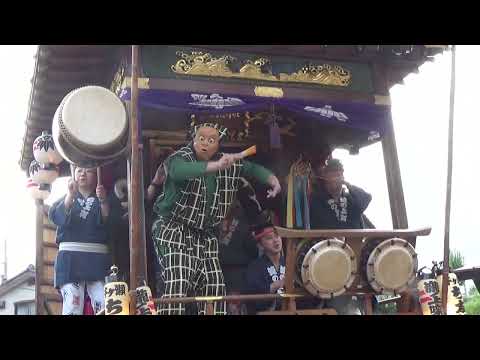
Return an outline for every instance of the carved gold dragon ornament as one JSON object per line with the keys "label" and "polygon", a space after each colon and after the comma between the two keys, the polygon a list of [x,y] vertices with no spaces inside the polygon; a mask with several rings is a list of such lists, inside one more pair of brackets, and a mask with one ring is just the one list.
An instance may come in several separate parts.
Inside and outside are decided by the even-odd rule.
{"label": "carved gold dragon ornament", "polygon": [[277,75],[273,75],[270,69],[266,69],[270,62],[267,58],[262,57],[255,60],[247,60],[237,73],[228,66],[238,60],[234,57],[227,55],[219,57],[214,57],[209,53],[205,53],[197,51],[193,51],[189,54],[180,51],[176,53],[181,59],[171,66],[171,70],[176,73],[181,75],[204,76],[236,78],[283,82],[311,83],[316,84],[323,85],[347,87],[351,84],[351,72],[339,65],[333,65],[327,64],[317,65],[309,64],[305,65],[299,70],[291,74],[281,73]]}

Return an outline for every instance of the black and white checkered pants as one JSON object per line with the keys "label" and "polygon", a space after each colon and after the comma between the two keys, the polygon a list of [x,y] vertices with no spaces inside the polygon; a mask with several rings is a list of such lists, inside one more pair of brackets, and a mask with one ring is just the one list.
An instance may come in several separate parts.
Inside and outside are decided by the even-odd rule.
{"label": "black and white checkered pants", "polygon": [[[165,298],[195,296],[222,296],[226,295],[225,283],[218,256],[218,240],[215,236],[199,232],[191,232],[186,236],[191,236],[192,249],[173,245],[162,245],[161,242],[156,242],[155,246],[160,264],[162,281],[164,286],[164,290],[161,298]],[[159,304],[158,311],[158,315],[178,315],[185,314],[186,310],[186,304],[182,303],[174,303],[172,304]],[[213,302],[214,315],[226,315],[226,302]],[[206,314],[206,302],[197,303],[198,310],[198,314]]]}

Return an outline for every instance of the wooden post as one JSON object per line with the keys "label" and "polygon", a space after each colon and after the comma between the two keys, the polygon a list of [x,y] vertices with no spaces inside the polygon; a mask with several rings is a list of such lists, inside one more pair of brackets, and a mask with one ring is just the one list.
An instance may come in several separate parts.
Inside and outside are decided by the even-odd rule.
{"label": "wooden post", "polygon": [[36,200],[36,254],[35,277],[35,293],[36,315],[45,315],[44,306],[44,299],[43,295],[41,291],[41,286],[44,274],[44,264],[43,241],[43,229],[44,225],[43,216],[44,218],[43,209],[43,200]]}
{"label": "wooden post", "polygon": [[7,237],[5,237],[4,240],[4,270],[3,275],[5,280],[7,280],[7,273],[8,275],[7,269],[8,265],[7,256]]}
{"label": "wooden post", "polygon": [[[286,261],[285,287],[285,292],[289,294],[293,294],[294,290],[294,283],[295,261],[295,254],[296,256],[295,247],[295,240],[287,238]],[[288,298],[286,301],[287,309],[291,311],[296,311],[296,303],[294,298]],[[282,309],[286,306],[284,305],[283,304]]]}
{"label": "wooden post", "polygon": [[[408,228],[408,224],[402,184],[395,137],[391,113],[386,121],[385,134],[383,135],[382,144],[386,175],[392,218],[393,229],[399,229]],[[384,63],[373,63],[374,75],[374,84],[376,93],[382,96],[389,96],[389,89],[390,85],[389,76],[389,67]]]}
{"label": "wooden post", "polygon": [[408,228],[408,223],[401,176],[393,124],[391,116],[389,116],[387,120],[386,132],[383,137],[382,144],[385,167],[390,204],[392,219],[392,224],[394,229],[404,229]]}
{"label": "wooden post", "polygon": [[130,203],[129,212],[130,234],[130,288],[133,290],[147,280],[146,263],[146,245],[143,226],[144,222],[142,218],[144,203],[142,195],[143,184],[142,165],[140,154],[140,150],[138,118],[138,85],[139,49],[138,45],[132,45],[132,64],[131,68],[132,74],[130,114],[131,144],[130,174],[129,189],[129,195]]}
{"label": "wooden post", "polygon": [[452,46],[451,73],[450,105],[449,118],[448,147],[448,157],[447,180],[445,215],[444,246],[443,272],[442,289],[442,302],[444,309],[444,313],[447,314],[448,284],[449,286],[449,255],[450,251],[449,246],[450,220],[451,197],[452,175],[453,144],[453,136],[455,89],[455,45]]}
{"label": "wooden post", "polygon": [[136,290],[134,289],[129,291],[129,315],[136,315],[136,307],[137,301]]}
{"label": "wooden post", "polygon": [[365,311],[365,315],[371,315],[373,314],[373,310],[372,299],[373,295],[371,294],[366,294],[364,297]]}
{"label": "wooden post", "polygon": [[397,305],[398,313],[406,313],[410,312],[410,310],[412,303],[412,296],[409,291],[407,291],[401,294],[401,298],[397,301]]}

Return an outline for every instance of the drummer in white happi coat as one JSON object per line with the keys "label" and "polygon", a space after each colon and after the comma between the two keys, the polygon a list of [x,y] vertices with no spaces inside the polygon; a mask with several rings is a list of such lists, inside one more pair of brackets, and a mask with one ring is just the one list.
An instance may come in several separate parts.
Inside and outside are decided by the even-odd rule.
{"label": "drummer in white happi coat", "polygon": [[[364,190],[345,181],[343,164],[337,159],[329,159],[326,165],[317,169],[317,172],[319,181],[315,187],[310,200],[311,222],[312,229],[359,229],[371,227],[368,219],[364,216],[364,212],[371,201],[372,196]],[[348,296],[339,296],[333,299],[325,301],[327,307],[332,307],[336,309],[339,314],[356,314],[360,315],[362,306],[356,297]]]}
{"label": "drummer in white happi coat", "polygon": [[68,183],[68,194],[53,204],[49,211],[49,218],[57,227],[56,241],[59,246],[59,251],[55,260],[54,286],[61,291],[63,302],[62,315],[83,315],[85,287],[89,295],[95,312],[100,311],[104,306],[104,280],[112,263],[108,245],[108,239],[109,227],[120,221],[118,200],[113,196],[107,196],[105,188],[101,185],[97,185],[97,174],[96,169],[75,168],[75,180],[71,178]]}

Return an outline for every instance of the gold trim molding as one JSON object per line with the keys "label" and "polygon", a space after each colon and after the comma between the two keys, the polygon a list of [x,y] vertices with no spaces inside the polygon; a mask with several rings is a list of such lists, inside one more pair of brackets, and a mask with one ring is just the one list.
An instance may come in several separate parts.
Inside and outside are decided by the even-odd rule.
{"label": "gold trim molding", "polygon": [[282,88],[271,87],[257,86],[254,88],[254,92],[256,96],[261,97],[282,98],[283,98],[284,94]]}
{"label": "gold trim molding", "polygon": [[[150,83],[149,85],[150,78],[143,77],[139,77],[138,80],[138,88],[141,89],[150,89]],[[122,87],[122,89],[127,88],[131,88],[131,77],[126,77],[123,82]]]}
{"label": "gold trim molding", "polygon": [[441,48],[445,50],[448,49],[449,45],[424,45],[426,49],[427,48]]}
{"label": "gold trim molding", "polygon": [[214,57],[209,53],[193,51],[189,54],[180,51],[176,53],[180,58],[175,64],[171,66],[171,70],[176,73],[182,75],[221,77],[260,80],[278,82],[287,82],[308,83],[322,85],[348,87],[351,83],[351,72],[339,65],[324,64],[318,65],[308,64],[292,74],[281,73],[274,76],[268,67],[270,60],[266,58],[262,57],[255,60],[247,60],[238,72],[234,72],[229,65],[238,60],[230,55],[226,55],[219,57]]}
{"label": "gold trim molding", "polygon": [[391,100],[390,96],[378,95],[374,95],[375,103],[377,105],[391,105]]}
{"label": "gold trim molding", "polygon": [[[131,76],[127,76],[126,70],[127,66],[125,59],[120,65],[118,70],[115,74],[109,89],[118,96],[123,89],[127,88],[131,88]],[[150,89],[149,80],[151,79],[144,77],[138,77],[138,85],[139,89]]]}

